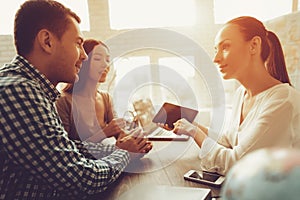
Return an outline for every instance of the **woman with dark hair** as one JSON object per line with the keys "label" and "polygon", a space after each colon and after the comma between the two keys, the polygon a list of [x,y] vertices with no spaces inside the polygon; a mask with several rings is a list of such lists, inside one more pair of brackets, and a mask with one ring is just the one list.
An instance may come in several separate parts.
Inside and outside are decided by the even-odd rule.
{"label": "woman with dark hair", "polygon": [[112,98],[108,92],[98,90],[100,84],[106,81],[106,77],[110,69],[109,64],[110,60],[108,47],[103,42],[92,39],[84,40],[83,46],[85,51],[89,58],[83,62],[83,65],[79,73],[79,80],[73,84],[69,84],[64,88],[61,96],[56,103],[57,108],[65,128],[68,133],[70,138],[76,140],[82,140],[94,142],[99,142],[108,137],[112,137],[113,136],[118,137],[119,134],[124,133],[125,122],[122,118],[118,118],[114,108]]}
{"label": "woman with dark hair", "polygon": [[214,171],[223,174],[227,172],[234,163],[246,154],[256,149],[272,147],[300,148],[300,93],[291,86],[286,67],[283,52],[278,38],[273,32],[266,30],[262,22],[252,17],[245,16],[236,18],[226,23],[217,35],[215,42],[216,46],[216,52],[214,60],[223,76],[224,79],[236,79],[241,85],[237,91],[233,105],[232,115],[228,129],[217,141],[211,139],[209,133],[214,131],[206,128],[196,123],[192,124],[185,119],[181,119],[174,123],[174,132],[180,134],[184,134],[192,136],[201,149],[201,167],[205,170]]}

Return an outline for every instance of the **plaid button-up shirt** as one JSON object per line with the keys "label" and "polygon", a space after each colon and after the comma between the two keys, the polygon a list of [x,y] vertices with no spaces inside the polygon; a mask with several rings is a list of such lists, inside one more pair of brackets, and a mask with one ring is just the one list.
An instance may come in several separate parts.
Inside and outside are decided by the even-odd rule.
{"label": "plaid button-up shirt", "polygon": [[78,141],[72,141],[68,138],[54,105],[55,100],[59,94],[55,87],[47,78],[20,56],[16,56],[12,63],[4,66],[0,69],[0,108],[1,106],[0,123],[0,199],[55,199],[66,196],[81,199],[90,194],[94,194],[105,190],[112,182],[116,180],[129,162],[129,155],[126,150],[116,149],[114,145],[108,145],[89,143],[85,143]]}

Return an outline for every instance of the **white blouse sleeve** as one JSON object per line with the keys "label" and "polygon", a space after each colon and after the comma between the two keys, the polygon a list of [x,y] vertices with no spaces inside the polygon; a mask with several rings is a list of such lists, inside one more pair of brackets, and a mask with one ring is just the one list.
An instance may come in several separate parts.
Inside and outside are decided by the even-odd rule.
{"label": "white blouse sleeve", "polygon": [[248,125],[236,133],[238,139],[235,145],[231,148],[226,147],[209,138],[209,137],[203,141],[200,154],[201,160],[201,168],[204,170],[214,171],[225,175],[234,163],[247,153],[260,148],[271,147],[277,146],[290,148],[300,144],[299,136],[300,132],[294,132],[298,130],[300,125],[295,122],[295,120],[299,123],[299,101],[300,103],[299,93],[296,93],[292,90],[287,89],[283,90],[279,89],[280,90],[274,90],[263,97],[261,105],[251,112],[255,112],[254,117]]}

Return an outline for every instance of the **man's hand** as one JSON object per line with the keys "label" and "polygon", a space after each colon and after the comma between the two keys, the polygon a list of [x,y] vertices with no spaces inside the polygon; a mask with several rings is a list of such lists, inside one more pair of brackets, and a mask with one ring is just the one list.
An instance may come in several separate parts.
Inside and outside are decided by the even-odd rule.
{"label": "man's hand", "polygon": [[120,134],[117,140],[116,145],[118,148],[123,149],[129,151],[130,154],[132,158],[136,158],[149,152],[152,148],[152,143],[150,142],[145,138],[144,139],[144,135],[141,129],[140,128],[136,128],[136,129],[131,130],[128,135],[126,134]]}

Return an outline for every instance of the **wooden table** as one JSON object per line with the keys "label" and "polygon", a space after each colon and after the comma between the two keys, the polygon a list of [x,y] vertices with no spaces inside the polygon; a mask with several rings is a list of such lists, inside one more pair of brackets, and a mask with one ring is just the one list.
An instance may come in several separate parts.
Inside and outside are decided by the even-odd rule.
{"label": "wooden table", "polygon": [[200,164],[199,153],[199,148],[191,138],[187,141],[157,141],[153,142],[154,147],[151,151],[141,159],[130,164],[116,182],[107,190],[104,193],[96,195],[93,199],[97,199],[114,200],[138,184],[168,185],[173,186],[195,187],[206,188],[210,188],[212,191],[212,197],[219,196],[220,191],[220,187],[214,187],[192,182],[190,181],[184,180],[183,176],[189,169],[199,169]]}

